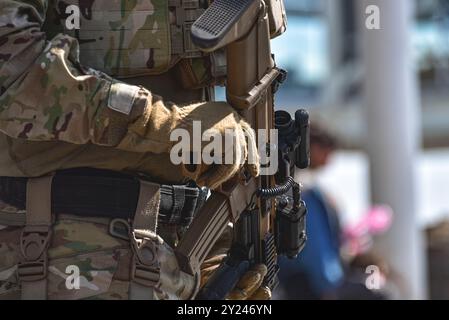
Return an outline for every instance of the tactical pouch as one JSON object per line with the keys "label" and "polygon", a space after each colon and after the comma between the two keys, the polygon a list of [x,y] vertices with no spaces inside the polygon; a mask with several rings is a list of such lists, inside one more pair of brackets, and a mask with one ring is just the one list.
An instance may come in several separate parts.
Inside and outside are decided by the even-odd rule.
{"label": "tactical pouch", "polygon": [[144,0],[124,1],[97,0],[92,1],[64,0],[54,0],[53,10],[48,10],[48,15],[43,30],[50,39],[61,32],[78,39],[80,60],[82,64],[117,78],[162,74],[171,69],[182,58],[202,57],[202,53],[193,46],[190,40],[190,26],[204,11],[207,4],[200,0],[183,1],[179,0],[148,1]]}

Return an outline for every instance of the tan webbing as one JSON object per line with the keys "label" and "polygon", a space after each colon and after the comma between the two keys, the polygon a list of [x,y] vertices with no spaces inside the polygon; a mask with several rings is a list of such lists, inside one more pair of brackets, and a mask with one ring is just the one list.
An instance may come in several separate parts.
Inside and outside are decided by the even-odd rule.
{"label": "tan webbing", "polygon": [[130,237],[134,254],[132,265],[131,280],[129,291],[129,300],[153,300],[153,287],[159,283],[159,268],[157,260],[157,252],[152,240],[151,236],[156,234],[157,224],[157,216],[159,211],[160,197],[160,185],[151,183],[144,181],[140,181],[140,189],[139,198],[133,223]]}
{"label": "tan webbing", "polygon": [[43,300],[47,299],[47,275],[48,261],[47,250],[50,243],[52,227],[51,202],[51,187],[53,176],[44,176],[46,177],[28,179],[26,201],[26,224],[22,232],[20,243],[22,255],[22,260],[18,266],[18,274],[21,285],[22,300]]}

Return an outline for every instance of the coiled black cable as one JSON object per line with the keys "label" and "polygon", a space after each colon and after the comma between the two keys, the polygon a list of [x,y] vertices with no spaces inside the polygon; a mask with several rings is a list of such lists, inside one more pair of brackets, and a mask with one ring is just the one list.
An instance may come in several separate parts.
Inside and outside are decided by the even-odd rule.
{"label": "coiled black cable", "polygon": [[277,197],[287,193],[295,184],[296,183],[292,177],[288,177],[286,183],[282,185],[271,188],[263,189],[259,189],[257,193],[257,196],[261,198],[266,199]]}

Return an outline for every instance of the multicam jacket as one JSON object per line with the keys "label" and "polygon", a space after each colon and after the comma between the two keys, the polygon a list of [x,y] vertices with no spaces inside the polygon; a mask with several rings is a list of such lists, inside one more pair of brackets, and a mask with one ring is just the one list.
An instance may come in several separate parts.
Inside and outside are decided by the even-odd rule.
{"label": "multicam jacket", "polygon": [[[133,154],[138,148],[123,142],[130,140],[129,127],[134,123],[146,123],[143,113],[152,95],[140,85],[176,103],[183,103],[203,99],[203,90],[186,90],[176,80],[178,73],[174,67],[182,55],[169,38],[178,38],[179,28],[173,25],[173,12],[169,10],[170,0],[2,0],[0,4],[0,133],[0,149],[9,151],[0,154],[0,175],[15,176],[38,176],[57,169],[89,165],[100,168],[120,170],[142,166],[142,154]],[[205,76],[205,67],[200,60],[192,63],[195,77],[201,81]],[[70,30],[73,17],[74,8],[78,8],[81,15],[79,29]],[[197,6],[200,0],[193,0],[188,2]],[[164,150],[150,149],[148,151],[159,152]],[[201,9],[196,9],[195,13],[201,13]],[[166,173],[179,171],[165,170]]]}
{"label": "multicam jacket", "polygon": [[[166,154],[151,154],[133,148],[134,144],[124,145],[123,141],[129,140],[129,127],[136,123],[144,126],[146,119],[143,111],[152,100],[152,95],[147,89],[157,88],[163,96],[179,103],[202,98],[202,90],[185,90],[176,80],[177,74],[174,69],[180,58],[169,39],[177,36],[176,30],[169,28],[172,18],[168,8],[169,0],[0,0],[0,176],[27,177],[39,176],[58,169],[87,166],[115,170],[134,170],[142,172],[158,172],[158,179],[174,182],[181,182],[180,168],[171,164]],[[75,217],[61,215],[55,226],[49,257],[48,299],[110,298],[126,299],[128,294],[130,253],[129,242],[112,236],[108,232],[108,219],[81,220]],[[0,298],[20,298],[20,284],[17,277],[17,264],[20,258],[19,239],[25,213],[0,202]],[[81,290],[69,290],[66,284],[70,265],[77,265],[81,272]],[[73,12],[71,5],[76,5],[81,14],[80,30],[70,30],[66,22]],[[205,75],[200,62],[197,74],[200,79]]]}
{"label": "multicam jacket", "polygon": [[[158,24],[155,11],[162,1],[80,1],[80,9],[88,25],[86,31],[83,26],[78,32],[80,38],[84,32],[90,33],[91,39],[77,39],[56,31],[63,31],[64,16],[57,16],[64,14],[65,1],[51,2],[47,0],[33,1],[7,1],[0,3],[0,53],[0,78],[1,82],[0,116],[1,130],[10,137],[34,140],[60,140],[72,143],[84,144],[90,141],[97,144],[110,146],[119,141],[111,141],[108,131],[108,118],[104,114],[109,99],[114,97],[114,92],[109,91],[114,80],[103,72],[80,65],[80,42],[87,44],[88,60],[93,57],[93,64],[107,72],[115,70],[115,74],[130,73],[133,67],[130,61],[142,61],[133,54],[141,55],[143,50],[137,50],[136,41],[149,51],[160,51],[149,47],[149,43],[139,42],[140,32],[145,32],[154,38],[166,36],[162,22]],[[136,87],[127,87],[122,90],[127,93],[128,97],[120,92],[122,102],[129,105],[123,108],[130,108],[138,94]],[[145,13],[158,29],[144,29],[145,21],[139,13]],[[104,20],[103,14],[95,4],[105,8],[110,8],[110,21]],[[95,50],[93,45],[99,41],[107,41],[109,45],[103,44],[103,51]],[[158,69],[163,62],[155,57],[151,63]],[[88,125],[78,126],[88,118]],[[153,39],[152,43],[158,43],[157,39]],[[120,3],[128,4],[121,8]],[[136,30],[135,37],[130,36]],[[98,29],[97,33],[90,29]],[[135,26],[138,21],[141,25]]]}

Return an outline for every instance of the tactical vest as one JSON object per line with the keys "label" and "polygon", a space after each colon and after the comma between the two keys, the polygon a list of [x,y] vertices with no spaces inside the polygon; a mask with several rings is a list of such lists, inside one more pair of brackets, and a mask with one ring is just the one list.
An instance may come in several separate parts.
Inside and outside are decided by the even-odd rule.
{"label": "tactical vest", "polygon": [[42,29],[50,38],[60,33],[64,33],[78,39],[80,50],[80,60],[83,65],[103,72],[115,78],[124,78],[159,75],[168,71],[176,66],[179,72],[179,77],[186,89],[205,87],[215,84],[217,79],[224,76],[225,65],[214,66],[225,60],[219,57],[222,53],[207,55],[201,52],[192,44],[190,36],[190,27],[193,23],[204,11],[207,6],[207,1],[201,0],[190,0],[186,1],[174,0],[50,0],[46,21]]}

